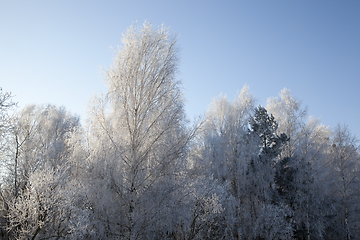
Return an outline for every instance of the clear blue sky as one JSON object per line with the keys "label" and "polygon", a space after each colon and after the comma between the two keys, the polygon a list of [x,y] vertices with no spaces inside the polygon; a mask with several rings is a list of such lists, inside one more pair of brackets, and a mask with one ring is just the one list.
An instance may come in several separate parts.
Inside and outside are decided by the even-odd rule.
{"label": "clear blue sky", "polygon": [[110,67],[114,53],[110,47],[121,46],[122,33],[136,20],[140,25],[146,20],[158,26],[163,23],[178,35],[181,52],[180,78],[182,82],[186,101],[186,109],[189,119],[204,113],[214,97],[222,93],[232,100],[245,84],[249,84],[250,90],[257,99],[259,104],[265,105],[268,97],[276,96],[285,87],[291,90],[292,94],[309,107],[309,114],[317,118],[321,117],[324,124],[333,127],[340,123],[347,123],[351,131],[360,139],[360,1],[302,0],[285,1],[281,0],[191,1],[176,0],[160,1],[20,1],[0,0],[0,86],[5,91],[12,91],[20,107],[33,103],[50,103],[63,106],[85,119],[87,103],[94,92],[104,92],[102,69]]}

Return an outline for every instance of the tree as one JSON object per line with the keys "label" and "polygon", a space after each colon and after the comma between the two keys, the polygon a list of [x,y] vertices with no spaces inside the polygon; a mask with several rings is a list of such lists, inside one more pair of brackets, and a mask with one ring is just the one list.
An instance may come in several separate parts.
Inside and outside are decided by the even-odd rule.
{"label": "tree", "polygon": [[12,118],[9,116],[8,111],[12,109],[12,108],[16,106],[16,103],[12,102],[12,96],[10,92],[5,92],[4,94],[1,87],[0,89],[0,159],[2,166],[6,161],[5,162],[6,157],[8,136],[11,131],[12,127]]}
{"label": "tree", "polygon": [[273,115],[271,114],[269,115],[264,107],[259,106],[255,111],[254,117],[250,119],[250,133],[258,138],[259,141],[260,155],[261,156],[269,158],[272,160],[280,153],[282,145],[288,140],[287,134],[281,133],[279,136],[277,133],[278,125]]}
{"label": "tree", "polygon": [[[3,164],[5,163],[7,146],[8,146],[7,141],[11,128],[11,118],[7,112],[17,105],[12,100],[13,95],[9,92],[3,92],[2,88],[0,88],[0,159],[1,167],[4,168]],[[1,198],[0,201],[0,205],[1,213],[6,212],[8,207],[6,203],[7,201],[3,187],[3,183],[0,186],[0,194]],[[7,221],[5,220],[3,214],[1,214],[0,219],[0,237],[5,237],[7,234],[5,229],[6,227],[2,224]],[[0,176],[1,175],[2,178],[4,174],[2,169]]]}
{"label": "tree", "polygon": [[269,99],[267,107],[277,120],[279,126],[277,131],[286,133],[289,138],[282,152],[281,157],[277,163],[275,179],[277,190],[280,196],[280,200],[289,205],[294,212],[294,222],[295,236],[300,239],[308,239],[321,236],[323,227],[323,209],[317,207],[323,205],[324,192],[320,190],[324,187],[322,180],[318,177],[323,175],[324,167],[323,162],[327,147],[327,142],[329,138],[329,130],[320,124],[319,121],[312,118],[306,123],[305,120],[307,108],[302,108],[301,103],[293,97],[288,89],[285,88],[280,92],[279,97]]}
{"label": "tree", "polygon": [[[250,215],[250,221],[255,224],[251,234],[253,239],[262,236],[256,231],[255,231],[257,224],[263,224],[261,228],[264,229],[284,228],[288,230],[283,232],[276,237],[276,239],[285,239],[292,235],[291,224],[286,220],[290,214],[287,208],[276,206],[271,206],[276,198],[276,193],[274,188],[275,166],[276,161],[281,152],[283,146],[288,140],[287,136],[283,133],[279,135],[276,133],[278,126],[273,115],[267,113],[267,110],[263,107],[259,106],[255,111],[254,116],[250,119],[249,126],[248,142],[257,147],[257,154],[252,156],[247,168],[247,179],[246,183],[248,191],[248,204]],[[260,221],[259,219],[263,218],[265,213],[261,212],[265,209],[271,209],[269,213],[272,212],[274,213],[270,215],[266,215],[267,221]],[[270,220],[271,216],[276,216],[282,218],[284,221],[279,221],[274,219]],[[275,221],[279,224],[286,224],[284,225],[274,225],[274,221]],[[272,211],[277,211],[276,214]]]}
{"label": "tree", "polygon": [[295,228],[296,232],[295,235],[300,239],[322,239],[325,226],[325,217],[331,209],[331,203],[326,196],[327,185],[324,181],[325,174],[327,170],[325,166],[325,161],[328,148],[329,136],[330,132],[329,128],[320,124],[319,120],[310,118],[308,123],[304,125],[299,134],[294,154],[289,165],[295,170],[295,198],[293,203],[294,215],[294,219],[297,224]]}
{"label": "tree", "polygon": [[71,180],[67,178],[67,163],[70,152],[67,143],[70,133],[79,127],[79,119],[66,111],[65,108],[60,108],[50,105],[42,106],[30,105],[14,115],[12,128],[9,135],[8,146],[8,150],[6,178],[8,183],[5,187],[9,190],[2,195],[6,201],[6,208],[8,223],[8,228],[14,238],[19,239],[29,238],[34,240],[40,236],[44,237],[55,236],[59,238],[68,234],[70,223],[68,222],[70,214],[65,196],[70,195],[65,185]]}
{"label": "tree", "polygon": [[132,25],[123,39],[124,47],[118,51],[112,66],[106,73],[105,81],[109,87],[106,96],[94,98],[91,109],[90,121],[85,152],[86,159],[77,159],[84,162],[90,190],[87,194],[90,200],[89,204],[93,210],[92,216],[98,223],[97,236],[112,238],[116,235],[126,239],[153,238],[163,237],[166,232],[170,233],[176,218],[173,214],[174,206],[184,178],[184,166],[189,142],[193,137],[195,131],[186,129],[186,125],[182,96],[176,76],[178,65],[178,49],[176,43],[176,38],[169,35],[168,29],[163,26],[158,30],[154,29],[151,24],[145,22],[141,30]]}
{"label": "tree", "polygon": [[307,108],[301,108],[301,102],[297,100],[291,95],[290,90],[285,88],[280,92],[279,97],[273,98],[268,99],[267,109],[274,116],[277,121],[278,125],[277,133],[285,133],[289,139],[284,147],[282,154],[286,157],[292,157],[299,140],[299,133],[304,126],[304,119],[307,114]]}
{"label": "tree", "polygon": [[238,191],[237,187],[235,186],[239,179],[235,179],[239,176],[242,162],[240,160],[240,155],[244,153],[241,148],[247,128],[248,120],[254,108],[254,99],[251,95],[247,86],[244,86],[239,95],[231,104],[223,95],[215,99],[206,114],[201,134],[202,150],[203,159],[196,168],[207,166],[209,168],[203,171],[208,171],[209,175],[213,174],[215,178],[221,182],[228,181],[234,185],[234,191]]}
{"label": "tree", "polygon": [[344,239],[353,239],[358,235],[359,229],[359,206],[358,202],[360,197],[359,184],[359,163],[360,157],[358,151],[358,147],[356,137],[352,136],[346,125],[343,126],[339,125],[333,131],[332,143],[330,149],[330,155],[328,159],[329,172],[328,181],[330,183],[332,196],[338,198],[336,208],[339,218],[339,222],[343,229],[340,233],[340,237]]}
{"label": "tree", "polygon": [[13,125],[9,139],[9,147],[7,163],[8,172],[11,177],[9,180],[14,186],[15,197],[21,188],[25,186],[30,175],[37,169],[42,169],[47,162],[51,167],[55,169],[67,161],[67,157],[69,153],[66,143],[70,133],[79,125],[79,121],[78,117],[74,116],[67,112],[65,108],[61,108],[51,105],[42,106],[30,105],[24,107],[19,113],[15,114],[13,121]]}
{"label": "tree", "polygon": [[[228,229],[229,232],[226,238],[230,236],[234,238],[238,237],[240,230],[240,226],[247,220],[243,217],[242,204],[243,199],[246,194],[244,190],[244,181],[246,181],[246,176],[247,160],[252,153],[249,146],[246,142],[247,128],[249,119],[253,111],[255,101],[249,90],[248,86],[244,86],[240,93],[233,102],[229,102],[225,96],[220,96],[214,100],[205,115],[204,122],[198,136],[197,144],[192,147],[191,151],[192,155],[195,155],[192,168],[200,177],[205,176],[208,181],[214,181],[226,189],[228,196],[227,201],[224,202],[223,220],[222,224],[226,223],[224,229]],[[204,184],[206,188],[212,184]]]}

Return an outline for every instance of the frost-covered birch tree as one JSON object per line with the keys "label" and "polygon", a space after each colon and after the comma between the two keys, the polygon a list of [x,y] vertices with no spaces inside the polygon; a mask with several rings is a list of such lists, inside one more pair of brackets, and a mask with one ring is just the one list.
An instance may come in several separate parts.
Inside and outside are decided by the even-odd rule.
{"label": "frost-covered birch tree", "polygon": [[345,239],[358,239],[360,222],[359,207],[360,193],[359,189],[360,185],[359,179],[360,169],[360,156],[358,150],[357,139],[351,134],[346,125],[343,126],[339,125],[334,129],[331,141],[330,152],[327,162],[329,168],[327,182],[331,187],[330,191],[333,198],[336,199],[336,204],[335,208],[338,216],[334,219],[339,223],[340,228],[338,237]]}
{"label": "frost-covered birch tree", "polygon": [[239,190],[236,185],[239,179],[235,179],[239,176],[239,171],[245,167],[241,164],[245,163],[240,161],[240,156],[245,153],[244,149],[240,149],[243,145],[244,137],[247,133],[247,124],[254,108],[254,98],[250,93],[248,87],[245,85],[240,93],[233,102],[229,102],[226,97],[221,95],[215,99],[205,115],[205,120],[202,129],[201,137],[203,144],[203,159],[202,167],[207,166],[207,170],[209,175],[213,174],[215,178],[222,182],[227,181],[232,182],[234,188],[233,191],[236,192]]}
{"label": "frost-covered birch tree", "polygon": [[294,218],[297,224],[295,228],[296,234],[299,238],[308,239],[322,239],[325,225],[325,216],[331,209],[331,201],[327,201],[326,196],[327,185],[324,182],[325,174],[327,170],[324,163],[328,149],[329,138],[330,134],[330,129],[321,124],[319,120],[310,117],[308,122],[302,128],[298,136],[298,143],[295,150],[294,155],[290,160],[292,162],[289,164],[296,172],[294,181],[295,187],[295,196],[292,202],[292,205],[295,213]]}
{"label": "frost-covered birch tree", "polygon": [[299,140],[299,133],[304,125],[304,119],[307,114],[307,107],[303,108],[300,101],[296,100],[291,94],[290,90],[284,88],[280,93],[278,97],[268,99],[267,109],[275,118],[278,124],[277,133],[285,133],[289,139],[284,148],[281,154],[285,157],[293,157],[295,148]]}
{"label": "frost-covered birch tree", "polygon": [[42,106],[29,105],[19,112],[14,115],[12,127],[7,142],[6,175],[6,183],[4,187],[7,191],[2,195],[6,204],[6,210],[7,228],[14,239],[60,238],[69,234],[69,221],[70,211],[66,202],[66,197],[69,193],[66,187],[67,181],[69,180],[66,176],[66,170],[69,153],[69,149],[66,143],[70,133],[79,126],[79,121],[77,117],[73,116],[63,108],[58,108],[52,105]]}
{"label": "frost-covered birch tree", "polygon": [[46,163],[54,169],[66,162],[69,153],[66,143],[70,133],[79,125],[79,121],[78,117],[72,115],[63,108],[59,108],[53,105],[39,106],[33,105],[29,105],[14,115],[13,122],[13,126],[11,130],[11,135],[8,139],[8,147],[6,163],[6,168],[8,172],[8,181],[12,182],[15,196],[17,195],[21,188],[26,186],[31,173],[38,169],[42,169]]}
{"label": "frost-covered birch tree", "polygon": [[214,181],[214,179],[226,189],[229,196],[224,207],[224,221],[230,232],[227,236],[238,237],[242,225],[245,221],[244,214],[241,204],[246,193],[244,189],[244,181],[246,181],[246,170],[249,157],[254,153],[246,142],[247,129],[249,119],[253,111],[255,101],[249,90],[248,86],[244,86],[240,93],[233,102],[229,102],[226,97],[221,95],[213,101],[205,115],[204,122],[200,133],[197,147],[192,149],[198,151],[198,156],[193,167],[201,175],[205,175],[210,181]]}
{"label": "frost-covered birch tree", "polygon": [[[12,100],[12,94],[9,92],[4,92],[0,86],[0,160],[1,168],[0,175],[3,179],[4,175],[4,171],[3,168],[7,158],[6,154],[8,146],[7,142],[9,135],[11,131],[11,118],[9,115],[9,110],[10,110],[17,105]],[[6,191],[4,191],[4,187],[6,188],[3,183],[0,186],[0,209],[1,213],[4,213],[6,213],[7,207]],[[6,223],[6,219],[4,218],[3,214],[1,214],[0,219],[0,237],[5,238],[7,235],[6,227],[4,223]]]}
{"label": "frost-covered birch tree", "polygon": [[185,160],[189,143],[193,136],[193,131],[187,130],[183,105],[183,100],[176,74],[178,70],[178,48],[176,42],[176,38],[169,33],[167,28],[163,26],[159,29],[154,29],[151,24],[145,22],[141,29],[135,26],[130,27],[122,39],[123,47],[118,50],[112,66],[106,73],[105,81],[108,87],[107,95],[94,98],[90,111],[89,134],[87,138],[86,159],[82,159],[86,164],[90,191],[86,193],[93,212],[92,217],[99,223],[96,236],[109,239],[119,237],[125,239],[146,239],[163,238],[167,235],[171,235],[181,213],[173,206],[181,199],[178,195],[183,187]]}
{"label": "frost-covered birch tree", "polygon": [[269,99],[267,107],[277,120],[279,126],[277,131],[286,133],[289,139],[285,145],[280,158],[277,164],[277,169],[275,177],[276,186],[280,200],[291,207],[294,212],[293,217],[294,230],[296,238],[307,239],[321,236],[322,229],[324,228],[323,219],[324,215],[319,207],[324,204],[324,193],[321,178],[324,167],[323,162],[327,147],[330,130],[320,124],[319,120],[314,119],[310,117],[307,123],[305,120],[307,107],[302,107],[300,102],[293,97],[288,89],[284,89],[280,92],[279,97]]}

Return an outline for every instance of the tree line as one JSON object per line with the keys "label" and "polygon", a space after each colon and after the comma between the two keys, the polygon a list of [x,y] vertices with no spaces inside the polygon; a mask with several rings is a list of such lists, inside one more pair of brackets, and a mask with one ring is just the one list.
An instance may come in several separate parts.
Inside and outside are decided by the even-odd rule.
{"label": "tree line", "polygon": [[52,105],[29,105],[10,115],[15,105],[9,92],[0,91],[0,156],[1,162],[0,209],[0,235],[2,239],[228,239],[360,239],[360,199],[359,166],[360,158],[357,140],[344,124],[331,129],[321,124],[320,120],[308,117],[306,108],[284,88],[277,97],[269,99],[266,107],[257,105],[246,85],[233,102],[221,95],[215,99],[203,116],[191,125],[187,120],[184,109],[184,101],[179,82],[176,77],[179,62],[177,40],[165,26],[155,30],[148,22],[141,27],[131,26],[123,38],[123,48],[119,49],[111,67],[106,71],[105,80],[108,87],[107,93],[93,97],[90,102],[87,123],[82,127],[78,117],[69,113],[65,108]]}

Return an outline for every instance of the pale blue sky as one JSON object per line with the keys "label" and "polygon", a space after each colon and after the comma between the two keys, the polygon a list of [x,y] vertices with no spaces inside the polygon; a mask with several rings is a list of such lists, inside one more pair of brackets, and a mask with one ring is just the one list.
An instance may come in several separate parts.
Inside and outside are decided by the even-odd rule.
{"label": "pale blue sky", "polygon": [[291,90],[292,94],[309,107],[309,115],[321,117],[324,124],[333,127],[338,123],[347,123],[351,131],[360,138],[360,0],[340,1],[280,0],[194,1],[175,0],[161,1],[21,1],[0,0],[0,86],[5,91],[12,91],[20,107],[32,103],[50,103],[63,106],[85,119],[86,105],[93,93],[107,91],[102,82],[102,68],[110,67],[114,53],[109,48],[121,45],[121,36],[132,23],[136,21],[141,25],[146,19],[156,27],[163,23],[178,35],[178,40],[181,50],[180,80],[182,80],[186,102],[186,109],[189,119],[204,113],[214,97],[223,92],[231,101],[246,83],[260,104],[265,105],[268,97],[276,96],[285,87]]}

